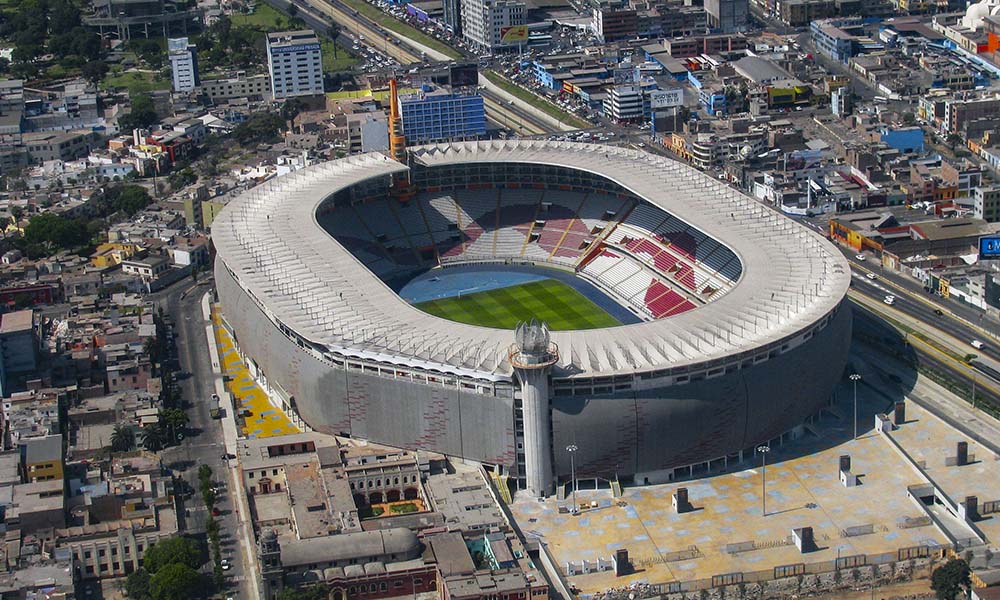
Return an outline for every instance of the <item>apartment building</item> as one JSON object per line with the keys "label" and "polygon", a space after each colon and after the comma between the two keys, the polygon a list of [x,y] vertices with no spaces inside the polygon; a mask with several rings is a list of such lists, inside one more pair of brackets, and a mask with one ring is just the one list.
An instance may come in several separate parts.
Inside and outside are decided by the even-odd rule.
{"label": "apartment building", "polygon": [[274,99],[281,99],[299,96],[318,95],[324,93],[321,44],[313,30],[301,30],[271,33],[267,34],[268,69],[271,81],[271,87]]}

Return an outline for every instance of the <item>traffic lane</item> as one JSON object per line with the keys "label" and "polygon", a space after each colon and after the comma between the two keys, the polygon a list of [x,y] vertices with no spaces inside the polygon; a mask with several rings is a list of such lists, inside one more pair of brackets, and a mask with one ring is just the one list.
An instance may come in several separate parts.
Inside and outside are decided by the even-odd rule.
{"label": "traffic lane", "polygon": [[[893,285],[904,290],[943,311],[950,317],[949,312],[988,331],[992,331],[995,338],[999,323],[983,312],[955,300],[928,293],[920,282],[893,271],[883,271],[879,262],[866,260],[862,261],[857,259],[856,255],[843,250],[852,266],[876,272],[882,278],[889,280]],[[978,332],[970,328],[969,330],[982,337],[983,332]]]}
{"label": "traffic lane", "polygon": [[[931,361],[937,370],[945,369],[949,376],[956,380],[964,383],[968,387],[974,379],[980,381],[977,396],[986,396],[994,403],[1000,395],[1000,382],[989,377],[985,374],[949,355],[945,354],[938,348],[918,338],[908,338],[910,344],[920,357],[925,359],[923,364],[931,364],[926,361]],[[892,304],[892,308],[913,316],[909,310],[919,310],[919,305],[897,297]],[[866,289],[855,287],[855,291],[859,291],[874,301],[884,302],[884,297],[879,290],[870,287]],[[865,308],[866,313],[872,309]],[[970,354],[974,349],[970,346]]]}
{"label": "traffic lane", "polygon": [[[188,411],[191,429],[196,434],[177,447],[171,449],[171,458],[195,493],[183,507],[191,513],[187,531],[199,533],[204,531],[209,512],[201,501],[196,467],[205,464],[212,468],[213,478],[222,489],[226,489],[227,466],[222,457],[225,450],[221,428],[217,420],[211,418],[206,400],[214,391],[214,380],[205,328],[209,323],[203,319],[201,304],[203,294],[195,293],[183,298],[174,295],[166,300],[178,334],[177,347],[180,367],[191,375],[181,380],[182,396],[189,401]],[[233,552],[239,543],[236,537],[238,531],[237,514],[230,493],[221,493],[216,504],[219,514],[215,516],[220,525],[220,542],[224,559],[228,557],[231,567],[225,571],[227,578],[243,588],[243,568],[241,560],[233,560]],[[240,589],[241,594],[249,594],[249,589]]]}
{"label": "traffic lane", "polygon": [[[890,325],[869,309],[862,307],[855,307],[856,328],[860,330],[865,329],[878,333],[875,337],[878,342],[856,340],[861,344],[878,352],[880,359],[899,362],[902,368],[911,369],[913,365],[907,365],[894,356],[893,352],[902,350],[899,345],[906,344],[912,355],[922,367],[936,371],[955,381],[962,383],[967,388],[971,388],[974,378],[980,383],[976,387],[977,402],[986,402],[1000,407],[1000,395],[982,384],[985,376],[971,370],[963,368],[953,360],[944,356],[916,340],[893,339],[898,335]],[[891,384],[900,387],[904,393],[910,391],[904,377],[904,382],[895,382]]]}
{"label": "traffic lane", "polygon": [[[937,330],[950,336],[963,343],[968,345],[968,353],[975,353],[978,351],[968,343],[975,338],[974,333],[961,323],[949,318],[944,310],[939,316],[933,308],[907,294],[885,286],[881,278],[871,279],[866,276],[857,275],[856,271],[852,279],[852,288],[874,299],[885,303],[885,297],[891,294],[894,298],[892,307],[925,324],[929,327]],[[985,354],[996,354],[987,345]]]}
{"label": "traffic lane", "polygon": [[[927,294],[921,288],[900,290],[894,287],[889,287],[885,277],[878,276],[873,281],[866,275],[862,277],[856,276],[851,280],[857,282],[866,281],[869,287],[880,290],[883,300],[885,295],[894,295],[899,309],[920,320],[929,326],[949,335],[968,347],[964,349],[969,353],[987,357],[995,361],[1000,361],[1000,348],[988,337],[983,335],[983,332],[970,327],[949,313],[949,307],[922,297]],[[983,348],[975,348],[970,344],[974,339],[983,342]],[[864,284],[857,283],[856,288],[864,290]]]}

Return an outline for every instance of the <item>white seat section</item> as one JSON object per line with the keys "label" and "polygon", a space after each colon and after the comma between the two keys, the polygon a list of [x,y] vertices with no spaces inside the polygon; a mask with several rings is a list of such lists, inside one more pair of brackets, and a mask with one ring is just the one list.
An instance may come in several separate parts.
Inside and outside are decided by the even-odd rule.
{"label": "white seat section", "polygon": [[661,223],[663,223],[667,215],[661,210],[646,204],[641,204],[632,211],[624,222],[626,224],[635,227],[644,234],[648,234],[656,230]]}
{"label": "white seat section", "polygon": [[458,209],[454,199],[451,195],[446,195],[442,196],[430,197],[421,196],[418,200],[426,218],[428,225],[432,232],[447,231],[450,227],[457,224],[458,216]]}
{"label": "white seat section", "polygon": [[485,189],[481,190],[455,190],[451,193],[456,198],[459,205],[459,210],[464,212],[462,221],[463,227],[471,220],[478,221],[488,214],[491,216],[489,225],[493,225],[495,221],[495,212],[497,208],[498,191],[494,189]]}

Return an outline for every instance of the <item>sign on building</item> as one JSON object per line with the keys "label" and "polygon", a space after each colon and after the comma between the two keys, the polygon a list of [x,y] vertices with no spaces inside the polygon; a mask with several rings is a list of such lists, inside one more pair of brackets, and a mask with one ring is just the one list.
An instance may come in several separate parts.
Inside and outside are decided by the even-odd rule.
{"label": "sign on building", "polygon": [[519,25],[501,28],[501,43],[515,43],[526,42],[529,38],[527,25]]}
{"label": "sign on building", "polygon": [[1000,259],[1000,237],[997,237],[984,237],[979,239],[979,260],[995,260]]}
{"label": "sign on building", "polygon": [[669,90],[655,90],[650,93],[650,104],[652,109],[658,109],[674,107],[683,105],[683,88],[678,88]]}

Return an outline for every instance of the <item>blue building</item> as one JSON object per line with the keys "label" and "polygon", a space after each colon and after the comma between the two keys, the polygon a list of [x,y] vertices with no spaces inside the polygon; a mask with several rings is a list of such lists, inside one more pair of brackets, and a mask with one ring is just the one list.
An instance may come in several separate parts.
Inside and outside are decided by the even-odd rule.
{"label": "blue building", "polygon": [[425,91],[400,97],[399,101],[404,133],[409,144],[416,144],[444,140],[455,140],[486,135],[486,118],[483,98],[477,94],[461,94],[439,89],[432,91]]}
{"label": "blue building", "polygon": [[826,56],[843,63],[848,63],[851,57],[858,53],[858,33],[862,33],[863,22],[857,18],[848,18],[846,19],[826,19],[813,21],[810,26],[812,39],[819,51]]}
{"label": "blue building", "polygon": [[923,130],[918,127],[908,127],[910,128],[893,129],[885,128],[880,131],[880,139],[889,146],[902,152],[923,152],[925,143]]}

